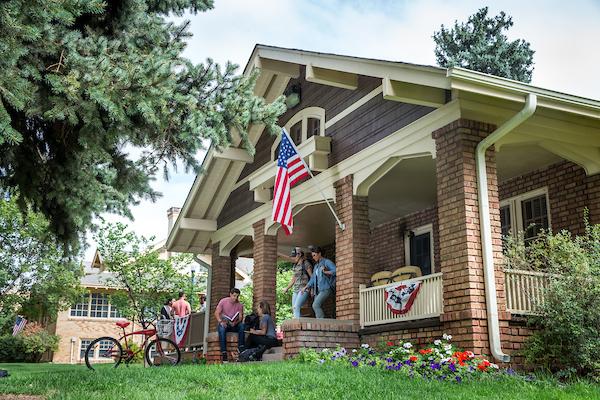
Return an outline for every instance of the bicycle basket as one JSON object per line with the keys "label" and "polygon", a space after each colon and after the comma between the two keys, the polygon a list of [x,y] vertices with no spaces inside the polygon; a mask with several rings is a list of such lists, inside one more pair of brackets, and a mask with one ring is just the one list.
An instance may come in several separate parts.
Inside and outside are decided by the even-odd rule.
{"label": "bicycle basket", "polygon": [[163,319],[165,320],[158,320],[156,324],[156,328],[157,336],[160,337],[169,338],[172,336],[174,328],[174,322],[173,320],[169,320]]}

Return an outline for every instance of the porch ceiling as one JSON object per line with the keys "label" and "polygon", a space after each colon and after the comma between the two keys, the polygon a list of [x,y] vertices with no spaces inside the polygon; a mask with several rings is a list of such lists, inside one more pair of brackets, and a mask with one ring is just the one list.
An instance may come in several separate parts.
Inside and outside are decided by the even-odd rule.
{"label": "porch ceiling", "polygon": [[319,204],[306,207],[298,214],[294,215],[294,231],[292,236],[286,236],[282,229],[279,229],[277,233],[278,253],[280,254],[289,255],[291,248],[295,246],[299,246],[306,249],[308,245],[313,245],[322,246],[331,244],[335,242],[335,236],[336,222],[329,209],[326,204]]}
{"label": "porch ceiling", "polygon": [[434,205],[437,197],[436,168],[435,160],[430,157],[420,157],[403,160],[371,187],[369,194],[369,216],[371,227],[379,225],[393,219],[407,215]]}

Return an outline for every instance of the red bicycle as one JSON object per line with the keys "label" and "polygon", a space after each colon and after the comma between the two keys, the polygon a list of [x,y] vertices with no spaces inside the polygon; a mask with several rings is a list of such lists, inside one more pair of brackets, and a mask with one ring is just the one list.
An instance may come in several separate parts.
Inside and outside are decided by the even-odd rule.
{"label": "red bicycle", "polygon": [[[129,321],[115,323],[123,330],[123,335],[117,339],[113,337],[101,337],[91,342],[88,346],[85,353],[85,361],[88,368],[94,370],[99,366],[117,368],[124,360],[126,365],[135,359],[136,355],[143,351],[146,362],[151,366],[177,365],[179,363],[181,356],[180,350],[173,340],[163,337],[159,337],[155,326],[151,323],[143,323],[143,329],[129,333],[125,333],[125,328],[130,325]],[[134,341],[130,337],[136,335],[143,335],[144,339],[141,347],[133,346]],[[147,326],[152,324],[152,328]]]}

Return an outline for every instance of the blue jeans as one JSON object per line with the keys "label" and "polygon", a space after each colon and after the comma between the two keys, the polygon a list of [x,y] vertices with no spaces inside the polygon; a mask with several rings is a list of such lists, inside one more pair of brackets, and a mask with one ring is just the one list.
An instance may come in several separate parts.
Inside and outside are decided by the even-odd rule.
{"label": "blue jeans", "polygon": [[293,318],[300,318],[301,316],[301,307],[305,304],[307,300],[309,295],[308,291],[303,291],[305,292],[301,293],[298,291],[294,291],[292,295]]}
{"label": "blue jeans", "polygon": [[314,298],[313,302],[312,307],[315,313],[315,317],[318,318],[324,318],[325,316],[322,307],[322,305],[329,296],[331,294],[332,290],[331,289],[327,289],[319,292],[317,296]]}
{"label": "blue jeans", "polygon": [[218,333],[220,345],[221,352],[227,352],[226,343],[226,332],[238,332],[238,349],[245,347],[245,333],[244,331],[245,327],[243,322],[237,325],[233,326],[229,326],[223,327],[219,322],[218,327]]}

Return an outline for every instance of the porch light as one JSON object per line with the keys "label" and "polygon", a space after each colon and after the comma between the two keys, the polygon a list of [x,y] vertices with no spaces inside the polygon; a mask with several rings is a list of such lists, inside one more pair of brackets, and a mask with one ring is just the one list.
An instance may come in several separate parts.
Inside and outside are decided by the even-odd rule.
{"label": "porch light", "polygon": [[291,85],[284,93],[285,97],[285,102],[288,109],[291,109],[297,106],[301,101],[301,89],[300,85],[296,84],[295,85]]}

